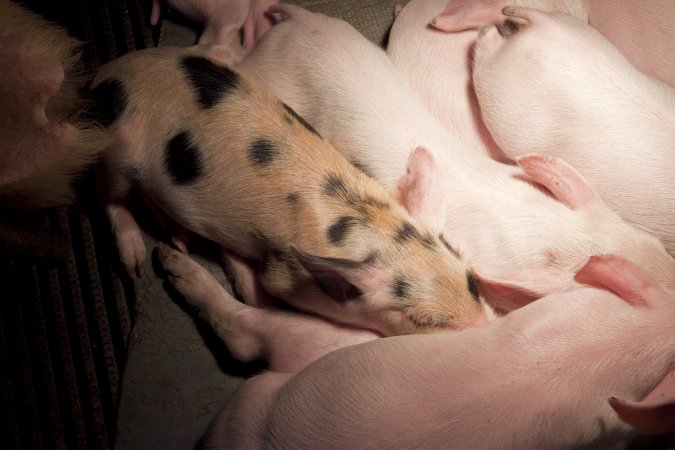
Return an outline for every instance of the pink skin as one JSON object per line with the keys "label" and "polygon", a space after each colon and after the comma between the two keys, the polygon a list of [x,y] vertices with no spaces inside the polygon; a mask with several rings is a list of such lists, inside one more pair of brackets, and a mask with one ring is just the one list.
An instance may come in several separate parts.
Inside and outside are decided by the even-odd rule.
{"label": "pink skin", "polygon": [[[221,59],[231,62],[236,62],[245,56],[255,45],[272,25],[271,17],[267,16],[266,12],[270,5],[276,4],[279,0],[168,0],[164,2],[160,0],[153,0],[153,6],[150,21],[153,26],[158,23],[162,3],[166,3],[194,23],[203,24],[203,30],[199,39],[199,44],[216,45],[220,47]],[[243,34],[243,46],[240,42],[240,29]]]}
{"label": "pink skin", "polygon": [[675,21],[675,9],[671,0],[587,0],[588,6],[589,23],[597,29],[623,53],[633,65],[646,74],[656,78],[675,88],[675,58],[671,55],[675,54],[675,29],[673,25]]}
{"label": "pink skin", "polygon": [[639,71],[600,33],[592,27],[569,16],[549,13],[527,8],[504,9],[509,19],[519,23],[519,31],[505,37],[493,27],[484,29],[477,42],[474,69],[474,83],[485,123],[503,152],[513,159],[531,152],[543,153],[562,158],[571,164],[598,190],[604,201],[625,219],[661,239],[670,253],[675,254],[675,183],[672,170],[675,165],[673,146],[675,139],[675,89]]}
{"label": "pink skin", "polygon": [[[503,0],[412,0],[397,15],[390,32],[387,52],[393,63],[401,72],[409,88],[438,120],[461,141],[473,149],[501,161],[508,160],[491,137],[482,120],[472,84],[472,51],[479,28],[504,22],[500,10],[509,2]],[[549,9],[566,9],[566,3],[552,0],[520,0],[515,3],[540,6]]]}
{"label": "pink skin", "polygon": [[[625,223],[601,201],[585,180],[563,161],[556,158],[531,158],[521,168],[499,163],[464,145],[435,120],[405,86],[400,74],[385,54],[346,23],[287,5],[279,5],[272,11],[284,13],[284,20],[273,27],[255,49],[239,67],[251,75],[260,78],[275,94],[307,120],[326,139],[349,160],[360,164],[407,208],[417,220],[434,230],[441,230],[445,238],[483,280],[493,286],[485,300],[503,309],[509,310],[554,291],[567,289],[575,285],[573,275],[590,255],[597,254],[615,254],[638,263],[666,284],[674,285],[675,262],[657,239]],[[401,195],[400,190],[406,186],[411,187],[420,203]],[[412,183],[409,177],[412,173],[418,180]]]}
{"label": "pink skin", "polygon": [[[373,447],[380,448],[441,447],[451,441],[458,448],[488,448],[499,442],[499,448],[606,448],[624,446],[636,435],[636,430],[623,422],[612,408],[616,408],[629,422],[645,431],[671,430],[675,423],[671,413],[675,389],[668,381],[675,361],[675,335],[671,332],[675,313],[675,296],[635,266],[612,256],[594,257],[577,273],[577,281],[590,286],[553,294],[480,328],[458,332],[379,339],[374,333],[338,327],[314,317],[270,309],[257,309],[241,304],[228,295],[207,271],[186,256],[162,245],[158,254],[173,284],[214,328],[234,355],[244,361],[262,357],[270,360],[270,370],[246,381],[214,419],[204,439],[205,448],[318,448]],[[667,393],[626,413],[622,405],[653,397],[658,389]]]}

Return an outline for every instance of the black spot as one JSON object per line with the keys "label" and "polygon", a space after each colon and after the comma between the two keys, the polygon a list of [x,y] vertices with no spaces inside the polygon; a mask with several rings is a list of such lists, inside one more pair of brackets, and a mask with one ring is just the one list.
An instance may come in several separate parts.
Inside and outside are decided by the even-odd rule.
{"label": "black spot", "polygon": [[331,173],[324,179],[323,188],[323,192],[327,195],[333,197],[344,197],[347,191],[344,183],[342,179],[335,173]]}
{"label": "black spot", "polygon": [[165,155],[165,164],[168,171],[169,175],[174,183],[179,185],[193,183],[203,174],[203,165],[201,155],[201,150],[192,142],[192,138],[189,132],[183,131],[174,136],[167,144]]}
{"label": "black spot", "polygon": [[329,227],[328,232],[328,240],[334,245],[341,245],[352,226],[358,224],[358,220],[356,218],[348,216],[344,216],[339,218],[334,224]]}
{"label": "black spot", "polygon": [[288,194],[287,193],[286,200],[292,207],[297,207],[300,203],[300,194],[297,192],[292,192]]}
{"label": "black spot", "polygon": [[92,120],[105,127],[110,126],[122,113],[126,107],[128,102],[128,95],[121,81],[113,78],[106,79],[89,92],[89,98],[92,102],[88,112]]}
{"label": "black spot", "polygon": [[480,303],[478,288],[476,279],[475,278],[470,272],[467,272],[467,280],[468,288],[474,300],[478,303]]}
{"label": "black spot", "polygon": [[418,231],[408,222],[404,222],[402,226],[397,230],[395,237],[395,241],[400,244],[402,244],[412,239],[421,237]]}
{"label": "black spot", "polygon": [[405,279],[400,276],[394,279],[392,292],[395,297],[399,299],[409,299],[411,291],[412,285]]}
{"label": "black spot", "polygon": [[320,135],[307,121],[288,105],[282,102],[283,107],[287,111],[289,115],[297,120],[308,130],[314,134],[319,137],[321,137]]}
{"label": "black spot", "polygon": [[238,74],[227,67],[218,65],[203,57],[195,56],[188,56],[183,58],[180,63],[182,69],[189,80],[198,98],[198,102],[203,109],[211,108],[230,92],[238,88],[240,84],[240,79]]}
{"label": "black spot", "polygon": [[413,240],[417,241],[425,247],[431,250],[436,249],[435,241],[431,235],[422,235],[412,224],[408,222],[404,222],[402,226],[397,230],[394,237],[395,241],[399,244],[403,244]]}
{"label": "black spot", "polygon": [[455,257],[460,258],[461,256],[458,251],[455,250],[447,241],[442,234],[439,234],[439,239],[444,246],[452,253]]}
{"label": "black spot", "polygon": [[249,149],[249,157],[252,162],[260,166],[268,165],[279,153],[279,146],[264,138],[259,138],[252,143]]}
{"label": "black spot", "polygon": [[351,160],[353,161],[350,161],[352,165],[358,169],[359,171],[368,176],[371,178],[376,179],[373,175],[371,170],[363,163],[355,160]]}
{"label": "black spot", "polygon": [[370,253],[363,262],[365,265],[369,265],[370,266],[374,265],[379,261],[380,257],[380,256],[379,252],[375,251],[371,253]]}

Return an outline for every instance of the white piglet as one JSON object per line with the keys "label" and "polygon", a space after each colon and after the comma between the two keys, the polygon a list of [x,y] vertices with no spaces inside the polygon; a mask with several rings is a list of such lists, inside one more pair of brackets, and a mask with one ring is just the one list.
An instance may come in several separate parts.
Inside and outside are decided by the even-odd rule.
{"label": "white piglet", "polygon": [[593,285],[550,295],[483,327],[455,333],[403,336],[381,339],[366,331],[336,327],[318,318],[285,311],[252,308],[233,299],[206,270],[183,254],[162,246],[159,258],[174,285],[223,339],[231,353],[240,360],[269,359],[268,371],[248,379],[233,395],[213,422],[201,442],[201,448],[321,448],[594,449],[625,448],[641,431],[656,434],[667,433],[675,427],[675,370],[675,335],[671,328],[675,317],[675,295],[632,264],[614,257],[593,257],[575,277],[581,284]]}
{"label": "white piglet", "polygon": [[411,0],[398,14],[391,28],[388,41],[387,52],[393,63],[401,72],[410,89],[438,120],[460,140],[475,150],[485,153],[498,160],[508,159],[495,143],[482,120],[472,84],[472,51],[480,27],[503,22],[501,10],[507,3],[514,3],[572,12],[581,18],[585,17],[585,3],[581,0],[474,0]]}
{"label": "white piglet", "polygon": [[502,164],[465,146],[431,116],[408,89],[385,53],[344,22],[288,5],[277,5],[271,10],[283,14],[286,20],[272,27],[251,54],[240,64],[240,69],[258,77],[278,96],[302,115],[326,139],[352,162],[378,180],[406,206],[414,217],[441,233],[451,246],[467,260],[482,279],[483,292],[503,309],[511,309],[530,299],[574,285],[573,275],[592,254],[616,254],[638,263],[667,285],[675,287],[675,262],[657,239],[627,224],[606,206],[578,173],[560,159],[531,156],[520,160],[520,167]]}
{"label": "white piglet", "polygon": [[497,143],[508,156],[516,158],[529,153],[540,153],[562,158],[574,167],[595,187],[606,202],[628,221],[650,232],[661,239],[671,254],[675,254],[675,89],[638,71],[611,43],[592,27],[568,15],[544,12],[526,8],[509,8],[504,10],[509,20],[518,22],[519,31],[506,37],[493,26],[482,33],[476,46],[474,82],[484,120]]}

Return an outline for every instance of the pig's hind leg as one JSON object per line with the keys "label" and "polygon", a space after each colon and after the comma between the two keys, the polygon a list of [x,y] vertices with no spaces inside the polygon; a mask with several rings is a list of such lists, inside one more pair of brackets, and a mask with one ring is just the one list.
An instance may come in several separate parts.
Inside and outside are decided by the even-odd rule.
{"label": "pig's hind leg", "polygon": [[302,313],[261,308],[256,308],[243,304],[230,295],[207,270],[187,256],[161,243],[158,249],[159,260],[166,271],[168,280],[199,312],[199,316],[209,324],[224,342],[233,356],[241,361],[248,361],[266,359],[270,370],[276,372],[295,373],[316,359],[334,350],[347,346],[375,339],[377,335],[369,331],[340,326],[316,317]]}

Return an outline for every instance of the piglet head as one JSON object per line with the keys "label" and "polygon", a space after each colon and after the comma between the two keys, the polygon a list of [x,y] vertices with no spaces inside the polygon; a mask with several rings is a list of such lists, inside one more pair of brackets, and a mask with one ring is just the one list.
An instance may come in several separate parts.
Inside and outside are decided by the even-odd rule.
{"label": "piglet head", "polygon": [[[489,307],[485,305],[479,297],[475,279],[462,263],[449,254],[447,260],[458,266],[450,269],[442,264],[433,264],[437,259],[394,254],[399,251],[415,253],[415,244],[401,246],[393,252],[382,252],[363,261],[314,256],[292,246],[292,253],[302,266],[312,277],[314,282],[325,295],[344,306],[345,315],[351,318],[350,322],[377,331],[384,336],[459,329],[485,324],[493,315]],[[432,252],[449,252],[439,240]],[[433,245],[431,237],[427,235],[426,240],[428,246]],[[458,278],[457,273],[464,274]]]}

